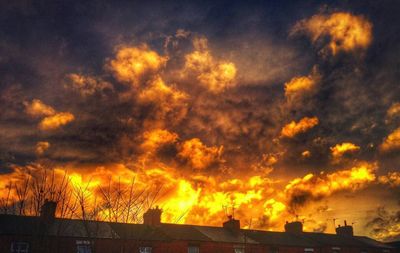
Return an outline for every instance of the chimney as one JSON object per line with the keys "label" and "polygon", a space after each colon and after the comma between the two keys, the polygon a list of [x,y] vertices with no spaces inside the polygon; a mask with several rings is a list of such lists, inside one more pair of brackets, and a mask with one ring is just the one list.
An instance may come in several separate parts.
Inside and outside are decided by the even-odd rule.
{"label": "chimney", "polygon": [[354,235],[353,231],[353,227],[349,225],[347,225],[346,219],[344,222],[344,226],[340,226],[340,224],[336,229],[336,233],[337,235],[346,236],[350,237]]}
{"label": "chimney", "polygon": [[41,208],[40,213],[40,218],[43,222],[47,223],[51,223],[55,218],[57,203],[53,201],[50,201],[46,199],[44,203]]}
{"label": "chimney", "polygon": [[303,232],[303,225],[300,221],[296,221],[294,222],[286,222],[285,227],[284,225],[285,231],[286,232],[295,234],[299,234]]}
{"label": "chimney", "polygon": [[240,230],[240,221],[233,218],[233,216],[229,215],[228,217],[228,221],[227,221],[223,223],[223,227],[232,231],[236,231]]}
{"label": "chimney", "polygon": [[157,208],[151,209],[151,208],[146,211],[143,215],[143,223],[147,225],[156,226],[161,224],[161,216],[162,210],[158,208],[158,206],[155,207]]}

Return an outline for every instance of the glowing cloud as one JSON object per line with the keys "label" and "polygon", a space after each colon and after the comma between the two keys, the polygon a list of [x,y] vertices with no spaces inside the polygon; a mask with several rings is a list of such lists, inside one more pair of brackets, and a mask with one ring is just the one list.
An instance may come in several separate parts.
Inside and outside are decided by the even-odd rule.
{"label": "glowing cloud", "polygon": [[314,72],[307,76],[300,76],[292,78],[289,82],[285,83],[285,96],[288,98],[293,99],[296,97],[303,96],[311,93],[315,90],[317,82],[319,81],[320,77],[316,70],[312,71]]}
{"label": "glowing cloud", "polygon": [[113,86],[109,83],[98,78],[93,77],[89,76],[79,75],[81,74],[72,73],[67,76],[69,80],[69,87],[70,87],[74,90],[78,91],[82,96],[86,96],[94,94],[96,92],[102,91],[106,89],[108,89],[112,90]]}
{"label": "glowing cloud", "polygon": [[379,181],[380,183],[388,185],[392,187],[396,187],[400,186],[400,172],[390,172],[386,175],[382,176],[379,177]]}
{"label": "glowing cloud", "polygon": [[304,117],[298,122],[293,121],[283,127],[281,131],[281,136],[283,137],[292,138],[301,133],[307,132],[310,129],[317,125],[318,125],[319,121],[317,117]]}
{"label": "glowing cloud", "polygon": [[327,47],[331,50],[332,54],[334,55],[341,51],[348,52],[358,49],[364,49],[368,47],[372,40],[372,24],[367,19],[362,16],[352,14],[344,12],[338,12],[328,15],[319,14],[313,16],[309,19],[303,20],[297,23],[291,33],[304,32],[310,36],[313,43],[316,43],[323,40],[324,37],[329,37],[329,43]]}
{"label": "glowing cloud", "polygon": [[333,147],[330,148],[332,155],[334,159],[339,159],[346,153],[353,153],[361,149],[360,148],[360,147],[352,143],[347,142],[343,142],[345,143],[338,144]]}
{"label": "glowing cloud", "polygon": [[288,197],[289,205],[293,211],[294,210],[304,205],[311,200],[319,200],[329,196],[338,191],[347,190],[355,191],[364,188],[370,183],[374,182],[376,178],[375,171],[377,166],[373,164],[363,163],[350,169],[342,170],[328,174],[315,175],[311,173],[301,178],[297,178],[288,183],[285,188],[285,191]]}
{"label": "glowing cloud", "polygon": [[387,111],[387,117],[389,118],[393,118],[400,115],[400,103],[393,103],[389,109]]}
{"label": "glowing cloud", "polygon": [[25,102],[25,109],[26,113],[32,117],[36,117],[49,116],[54,115],[56,111],[50,106],[45,104],[40,100],[38,99],[33,99],[31,103]]}
{"label": "glowing cloud", "polygon": [[143,135],[144,141],[141,145],[142,149],[148,152],[152,152],[154,151],[161,146],[167,144],[176,142],[178,139],[178,135],[175,133],[162,129],[155,129],[155,130],[143,132],[145,133]]}
{"label": "glowing cloud", "polygon": [[237,71],[235,64],[231,62],[225,61],[219,61],[214,59],[211,54],[208,48],[207,43],[207,39],[203,38],[195,38],[193,41],[195,51],[185,56],[184,75],[188,73],[193,73],[202,86],[206,88],[213,93],[217,93],[221,92],[227,88],[235,86],[236,82],[235,82]]}
{"label": "glowing cloud", "polygon": [[37,142],[36,144],[36,148],[35,150],[37,155],[43,155],[46,150],[50,147],[50,143],[48,142],[43,141],[41,142]]}
{"label": "glowing cloud", "polygon": [[400,128],[398,128],[395,130],[385,138],[383,142],[380,146],[381,151],[385,152],[387,151],[391,151],[400,149]]}
{"label": "glowing cloud", "polygon": [[[164,126],[167,115],[169,115],[173,118],[175,123],[179,123],[180,119],[184,118],[187,112],[187,102],[188,96],[186,93],[179,90],[174,87],[166,85],[164,81],[160,77],[156,77],[155,79],[150,82],[148,86],[141,91],[138,96],[140,102],[144,104],[150,104],[155,107],[154,114],[151,118],[150,122],[145,122],[150,125],[162,128]],[[171,125],[171,121],[167,123]]]}
{"label": "glowing cloud", "polygon": [[206,168],[215,163],[222,162],[221,157],[223,150],[223,146],[217,147],[208,147],[203,144],[198,138],[195,138],[184,142],[180,151],[178,155],[184,160],[187,160],[192,168],[200,170]]}
{"label": "glowing cloud", "polygon": [[119,48],[116,54],[115,59],[110,60],[107,68],[113,73],[115,77],[118,81],[132,84],[136,86],[140,84],[141,81],[144,81],[145,77],[148,75],[156,73],[164,66],[167,60],[167,57],[160,56],[157,52],[150,50],[147,45],[144,45],[140,47],[133,47],[123,46]]}
{"label": "glowing cloud", "polygon": [[75,117],[72,113],[68,112],[61,112],[54,114],[54,115],[43,118],[39,124],[39,128],[42,130],[53,130],[58,128],[69,123],[75,119]]}

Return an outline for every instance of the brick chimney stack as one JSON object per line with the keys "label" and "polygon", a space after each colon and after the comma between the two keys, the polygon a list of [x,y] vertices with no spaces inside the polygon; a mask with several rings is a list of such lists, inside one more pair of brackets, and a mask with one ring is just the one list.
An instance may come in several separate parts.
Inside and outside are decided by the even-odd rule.
{"label": "brick chimney stack", "polygon": [[340,224],[336,229],[336,233],[337,235],[346,236],[350,237],[354,235],[353,228],[352,226],[348,225],[347,226],[347,222],[345,219],[344,224],[344,226],[340,226]]}
{"label": "brick chimney stack", "polygon": [[42,221],[46,223],[50,223],[54,221],[56,212],[57,204],[56,202],[52,201],[50,201],[46,199],[44,203],[41,208],[40,213],[40,217]]}
{"label": "brick chimney stack", "polygon": [[286,232],[295,234],[299,234],[303,232],[303,225],[300,221],[296,221],[294,222],[286,222],[285,227],[284,225],[285,231]]}
{"label": "brick chimney stack", "polygon": [[161,217],[162,211],[157,205],[156,208],[152,209],[151,208],[146,211],[143,215],[143,224],[154,226],[160,225],[161,223]]}
{"label": "brick chimney stack", "polygon": [[233,218],[233,216],[229,215],[228,217],[228,221],[227,221],[223,223],[223,227],[228,229],[232,231],[236,231],[240,230],[240,221]]}

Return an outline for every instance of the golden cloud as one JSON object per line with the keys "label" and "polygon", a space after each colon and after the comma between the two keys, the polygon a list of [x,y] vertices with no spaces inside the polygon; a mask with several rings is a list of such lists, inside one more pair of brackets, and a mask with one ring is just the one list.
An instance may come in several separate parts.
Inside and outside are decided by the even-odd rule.
{"label": "golden cloud", "polygon": [[338,12],[328,15],[319,14],[313,16],[309,19],[303,20],[297,23],[291,33],[304,32],[310,36],[313,43],[321,40],[325,37],[329,37],[329,43],[327,46],[331,51],[333,55],[334,55],[341,51],[348,52],[358,49],[364,49],[368,47],[372,40],[372,25],[365,17],[344,12]]}
{"label": "golden cloud", "polygon": [[388,185],[392,187],[396,187],[400,186],[400,172],[390,172],[386,175],[382,176],[379,177],[379,181],[380,183]]}
{"label": "golden cloud", "polygon": [[27,102],[24,103],[25,107],[25,110],[27,114],[33,117],[37,117],[48,116],[54,115],[56,112],[51,106],[44,104],[41,100],[37,99],[33,99],[31,103]]}
{"label": "golden cloud", "polygon": [[193,41],[195,51],[186,55],[185,58],[184,75],[190,73],[194,74],[197,79],[202,86],[206,88],[210,91],[214,93],[218,93],[228,88],[236,85],[236,78],[237,70],[235,64],[231,62],[215,60],[212,56],[207,44],[207,39],[203,38],[195,38]]}
{"label": "golden cloud", "polygon": [[303,158],[309,158],[311,156],[311,152],[308,150],[306,150],[301,153],[301,154]]}
{"label": "golden cloud", "polygon": [[72,73],[67,76],[70,82],[69,84],[72,89],[78,91],[82,96],[86,96],[94,94],[95,92],[102,91],[106,89],[108,89],[112,90],[113,88],[112,84],[95,77],[81,75],[81,74]]}
{"label": "golden cloud", "polygon": [[381,151],[385,152],[390,151],[396,150],[400,149],[400,128],[397,128],[390,134],[385,138],[383,142],[380,146]]}
{"label": "golden cloud", "polygon": [[115,59],[110,60],[106,68],[110,70],[118,81],[128,83],[137,86],[144,80],[146,76],[157,73],[162,67],[164,67],[167,61],[167,57],[160,56],[157,52],[149,49],[147,45],[143,45],[140,47],[135,47],[121,46],[118,50],[116,54]]}
{"label": "golden cloud", "polygon": [[208,147],[201,142],[199,138],[193,138],[193,139],[185,141],[182,146],[178,156],[185,160],[187,160],[192,168],[200,170],[206,168],[215,163],[221,162],[222,161],[221,157],[223,152],[223,146],[217,147]]}
{"label": "golden cloud", "polygon": [[343,142],[345,143],[337,144],[333,147],[330,148],[332,155],[334,159],[339,159],[346,153],[353,153],[361,149],[360,148],[360,147],[352,143],[348,142]]}
{"label": "golden cloud", "polygon": [[393,103],[387,111],[387,114],[386,114],[388,118],[393,118],[400,115],[400,103]]}
{"label": "golden cloud", "polygon": [[46,131],[47,130],[53,130],[58,128],[69,123],[75,119],[75,117],[72,113],[68,112],[61,112],[54,114],[54,115],[43,118],[39,124],[39,128],[42,130]]}
{"label": "golden cloud", "polygon": [[142,149],[148,152],[153,152],[163,145],[177,142],[178,138],[177,134],[164,129],[155,129],[155,130],[143,132],[145,133],[143,135],[144,141],[141,145]]}
{"label": "golden cloud", "polygon": [[317,125],[318,125],[319,121],[317,117],[304,117],[298,122],[293,121],[283,127],[281,131],[281,136],[283,137],[292,138],[301,133],[307,132],[310,129]]}
{"label": "golden cloud", "polygon": [[356,191],[364,188],[369,184],[375,181],[376,177],[375,172],[376,168],[375,164],[362,163],[350,169],[341,170],[328,174],[315,175],[311,173],[301,178],[297,178],[291,181],[286,185],[285,190],[289,200],[289,204],[293,210],[304,205],[307,201],[314,200],[319,200],[329,196],[339,191],[347,190]]}
{"label": "golden cloud", "polygon": [[290,99],[312,93],[316,89],[316,85],[318,82],[320,78],[319,74],[317,73],[315,69],[314,69],[312,73],[310,75],[306,76],[300,76],[292,78],[289,82],[285,83],[285,96]]}
{"label": "golden cloud", "polygon": [[50,147],[50,143],[45,141],[40,141],[42,142],[38,142],[36,143],[36,147],[35,151],[38,156],[43,155],[46,150]]}

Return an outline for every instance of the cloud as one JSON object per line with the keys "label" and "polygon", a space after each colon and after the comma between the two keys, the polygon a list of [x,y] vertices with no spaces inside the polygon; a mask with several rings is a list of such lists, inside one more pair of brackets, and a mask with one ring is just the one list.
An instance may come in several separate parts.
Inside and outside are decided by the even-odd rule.
{"label": "cloud", "polygon": [[181,159],[188,162],[189,166],[195,169],[201,170],[223,161],[221,157],[223,152],[223,146],[217,147],[208,147],[201,142],[199,138],[193,138],[193,139],[185,141],[182,145],[178,155]]}
{"label": "cloud", "polygon": [[400,185],[400,172],[390,172],[386,175],[380,176],[379,178],[379,182],[383,184],[388,185],[391,187],[399,187]]}
{"label": "cloud", "polygon": [[43,155],[46,150],[50,147],[50,143],[45,141],[41,141],[36,143],[36,147],[35,151],[38,156],[39,156]]}
{"label": "cloud", "polygon": [[189,97],[185,92],[181,91],[176,88],[172,86],[167,85],[160,77],[157,77],[149,83],[147,87],[143,88],[138,95],[138,99],[141,104],[146,105],[150,105],[154,106],[154,111],[153,115],[149,115],[149,117],[145,123],[151,127],[163,127],[167,122],[170,126],[174,125],[179,124],[180,120],[186,116],[187,110],[187,101]]}
{"label": "cloud", "polygon": [[380,146],[380,150],[384,152],[388,152],[400,149],[400,128],[397,128],[385,138],[383,142]]}
{"label": "cloud", "polygon": [[54,115],[56,112],[51,106],[44,104],[41,100],[37,99],[35,99],[30,102],[31,103],[27,102],[24,103],[25,107],[25,112],[32,117],[36,117],[49,116]]}
{"label": "cloud", "polygon": [[296,23],[291,32],[292,34],[301,33],[307,34],[311,39],[314,44],[323,43],[325,37],[329,37],[328,44],[323,48],[327,48],[335,55],[340,52],[350,52],[359,49],[366,49],[371,44],[372,38],[372,24],[364,17],[360,15],[355,15],[345,12],[337,12],[330,14],[317,14],[308,19],[303,20]]}
{"label": "cloud", "polygon": [[101,92],[107,90],[113,90],[113,88],[112,84],[103,80],[99,78],[90,76],[87,76],[80,74],[73,73],[68,75],[67,76],[69,83],[65,86],[74,90],[78,92],[83,96],[87,96],[95,94],[97,92]]}
{"label": "cloud", "polygon": [[400,116],[400,103],[396,102],[398,103],[393,103],[387,111],[386,115],[388,119],[390,119]]}
{"label": "cloud", "polygon": [[40,129],[45,131],[50,130],[54,130],[73,121],[75,118],[75,117],[72,113],[68,112],[60,112],[50,116],[46,117],[41,120],[39,124],[39,127]]}
{"label": "cloud", "polygon": [[232,87],[236,85],[236,78],[237,70],[235,64],[232,62],[220,60],[215,60],[211,54],[210,50],[208,48],[208,42],[206,38],[201,37],[193,39],[193,43],[195,51],[190,53],[185,56],[185,63],[183,71],[183,75],[194,75],[199,82],[199,84],[206,88],[211,92],[215,93],[219,93],[223,91],[228,88]]}
{"label": "cloud", "polygon": [[337,144],[333,147],[330,147],[331,153],[334,159],[340,159],[344,154],[349,153],[353,153],[361,149],[360,148],[360,147],[352,143],[348,142],[343,142],[345,143]]}
{"label": "cloud", "polygon": [[164,129],[156,129],[151,131],[147,131],[143,133],[143,138],[144,140],[141,146],[142,149],[147,152],[155,152],[156,150],[162,146],[167,144],[176,143],[178,139],[178,135],[177,134]]}
{"label": "cloud", "polygon": [[304,117],[298,122],[292,121],[288,124],[283,127],[281,131],[281,136],[283,137],[292,138],[301,133],[307,132],[309,130],[315,126],[318,125],[319,121],[317,117]]}
{"label": "cloud", "polygon": [[400,211],[396,211],[392,212],[387,210],[384,206],[379,206],[375,211],[369,218],[369,220],[366,225],[365,224],[366,229],[370,230],[370,235],[379,240],[384,241],[395,241],[400,239]]}
{"label": "cloud", "polygon": [[67,124],[75,119],[75,117],[72,113],[68,112],[58,112],[52,107],[45,104],[39,99],[35,99],[30,103],[24,102],[25,108],[25,112],[29,115],[33,117],[38,118],[38,117],[42,118],[38,125],[39,129],[46,131],[49,130],[53,130],[58,128],[63,125]]}
{"label": "cloud", "polygon": [[311,173],[301,178],[297,178],[291,181],[286,185],[285,190],[288,200],[288,204],[291,210],[294,211],[303,206],[310,201],[317,201],[332,195],[337,192],[345,190],[350,191],[355,191],[364,188],[369,184],[374,182],[376,178],[375,171],[377,168],[375,164],[362,163],[349,169],[341,170],[327,174],[323,173],[316,175]]}
{"label": "cloud", "polygon": [[160,69],[164,67],[167,61],[167,57],[161,56],[156,52],[152,50],[145,44],[139,47],[120,46],[117,49],[116,55],[114,59],[109,60],[108,65],[105,67],[110,70],[118,81],[125,83],[129,83],[134,86],[138,86],[141,82],[146,81],[149,75],[157,73]]}
{"label": "cloud", "polygon": [[320,79],[320,75],[317,72],[315,68],[310,75],[306,76],[299,76],[292,78],[289,82],[285,83],[285,96],[289,99],[293,100],[297,97],[302,97],[306,95],[314,93],[316,86]]}

